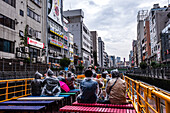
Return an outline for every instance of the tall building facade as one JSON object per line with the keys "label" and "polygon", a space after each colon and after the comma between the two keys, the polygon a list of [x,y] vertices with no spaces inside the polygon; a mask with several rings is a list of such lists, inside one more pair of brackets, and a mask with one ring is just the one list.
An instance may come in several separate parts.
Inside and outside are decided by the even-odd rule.
{"label": "tall building facade", "polygon": [[83,13],[82,9],[77,9],[79,10],[72,10],[64,11],[64,15],[68,20],[69,21],[68,28],[70,32],[74,35],[74,42],[78,47],[79,58],[80,57],[81,57],[85,66],[88,67],[86,66],[90,65],[91,61],[88,60],[91,59],[92,55],[91,57],[91,35],[89,30],[86,26],[83,21],[84,15],[84,11]]}
{"label": "tall building facade", "polygon": [[42,62],[42,50],[44,49],[45,37],[45,30],[43,26],[46,23],[43,17],[44,17],[44,12],[45,8],[44,7],[45,1],[35,0],[24,0],[26,1],[20,0],[1,0],[0,3],[1,7],[0,8],[0,56],[1,58],[16,59],[22,60],[27,59],[31,62],[35,63],[38,62]]}
{"label": "tall building facade", "polygon": [[146,61],[149,65],[150,61],[149,63],[150,59],[149,61],[151,54],[151,49],[150,36],[150,32],[149,21],[149,17],[146,17],[144,21],[144,39],[142,41],[142,47],[143,61]]}
{"label": "tall building facade", "polygon": [[151,56],[152,60],[159,61],[161,61],[161,46],[160,35],[161,31],[165,28],[166,24],[166,23],[169,19],[169,17],[167,16],[170,11],[168,7],[162,7],[162,8],[158,5],[160,4],[154,4],[152,9],[151,9],[149,14],[150,26],[150,33],[151,49]]}
{"label": "tall building facade", "polygon": [[148,15],[148,11],[146,10],[141,10],[138,12],[137,21],[137,48],[138,60],[138,64],[140,64],[143,60],[143,56],[142,51],[143,53],[142,48],[142,41],[144,38],[144,20],[147,16]]}
{"label": "tall building facade", "polygon": [[137,40],[133,40],[132,44],[133,52],[132,66],[136,66],[134,67],[138,66],[138,58],[137,49],[138,51],[137,46]]}
{"label": "tall building facade", "polygon": [[90,31],[91,33],[92,39],[93,45],[92,43],[93,47],[93,52],[94,64],[97,65],[98,60],[99,62],[98,48],[98,36],[97,31]]}
{"label": "tall building facade", "polygon": [[69,58],[69,47],[68,49],[69,44],[68,40],[69,37],[67,25],[68,23],[67,18],[66,20],[63,16],[63,0],[57,0],[59,1],[53,0],[48,0],[46,5],[47,9],[46,24],[46,43],[46,57],[47,63],[59,63],[59,60],[65,57]]}
{"label": "tall building facade", "polygon": [[100,67],[104,67],[104,56],[105,46],[103,41],[102,41],[101,37],[98,37],[98,50],[99,58],[99,62],[98,62]]}

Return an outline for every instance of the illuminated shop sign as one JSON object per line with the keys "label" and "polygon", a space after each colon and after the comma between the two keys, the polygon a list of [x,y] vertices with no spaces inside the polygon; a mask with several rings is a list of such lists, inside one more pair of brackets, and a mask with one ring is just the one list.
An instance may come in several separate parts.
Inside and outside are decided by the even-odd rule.
{"label": "illuminated shop sign", "polygon": [[68,48],[65,44],[63,48],[66,50],[68,50]]}
{"label": "illuminated shop sign", "polygon": [[50,39],[50,44],[63,48],[63,43],[60,42],[54,39],[50,38],[49,41]]}
{"label": "illuminated shop sign", "polygon": [[27,44],[37,47],[42,48],[44,48],[44,43],[38,41],[30,38],[28,36],[27,39]]}
{"label": "illuminated shop sign", "polygon": [[50,31],[55,34],[63,38],[63,33],[60,32],[56,29],[50,26]]}
{"label": "illuminated shop sign", "polygon": [[64,38],[67,42],[68,38],[67,35],[66,37],[65,35]]}

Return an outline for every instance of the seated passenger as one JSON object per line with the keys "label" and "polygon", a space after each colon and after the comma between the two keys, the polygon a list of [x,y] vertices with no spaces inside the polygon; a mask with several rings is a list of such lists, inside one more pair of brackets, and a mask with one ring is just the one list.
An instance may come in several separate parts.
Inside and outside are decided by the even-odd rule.
{"label": "seated passenger", "polygon": [[74,84],[75,79],[74,76],[70,76],[73,74],[70,72],[68,72],[66,79],[66,83],[70,89],[75,89]]}
{"label": "seated passenger", "polygon": [[58,96],[61,92],[60,84],[58,79],[57,78],[54,74],[52,70],[49,69],[47,73],[47,76],[49,77],[45,78],[45,80],[43,82],[43,87],[41,95],[44,96]]}
{"label": "seated passenger", "polygon": [[106,88],[105,90],[107,83],[107,78],[106,80],[107,73],[103,72],[102,75],[101,80],[103,83],[102,92],[103,96],[102,94],[103,97],[101,98],[106,99],[107,95],[106,97]]}
{"label": "seated passenger", "polygon": [[41,79],[42,75],[42,74],[37,71],[35,74],[35,79],[31,82],[32,96],[40,96],[42,91],[42,86],[43,80]]}
{"label": "seated passenger", "polygon": [[77,98],[78,103],[96,103],[97,99],[98,89],[98,83],[96,81],[92,80],[92,76],[93,74],[91,70],[86,70],[85,72],[85,76],[84,80],[80,82],[80,93]]}
{"label": "seated passenger", "polygon": [[120,78],[119,73],[118,71],[114,71],[110,73],[112,73],[112,78],[113,79],[109,80],[106,90],[106,91],[109,96],[109,100],[111,104],[122,104],[127,103],[126,100],[126,88],[125,81]]}
{"label": "seated passenger", "polygon": [[58,77],[57,75],[58,80],[66,83],[66,81],[64,77],[64,73],[61,71],[60,70]]}

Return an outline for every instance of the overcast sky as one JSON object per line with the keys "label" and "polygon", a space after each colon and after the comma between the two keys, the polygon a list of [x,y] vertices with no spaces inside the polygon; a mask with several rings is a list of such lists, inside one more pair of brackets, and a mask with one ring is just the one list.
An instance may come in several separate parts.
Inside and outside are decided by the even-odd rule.
{"label": "overcast sky", "polygon": [[168,4],[168,0],[64,0],[64,5],[63,3],[64,11],[70,9],[70,10],[79,9],[83,9],[84,13],[84,20],[85,24],[89,29],[91,31],[97,31],[99,36],[101,37],[105,44],[105,49],[108,54],[109,55],[111,55],[120,56],[122,61],[124,57],[128,62],[130,50],[132,49],[132,42],[137,36],[137,14],[139,10],[147,10],[149,11],[153,6],[153,4],[160,3],[158,4],[162,7]]}

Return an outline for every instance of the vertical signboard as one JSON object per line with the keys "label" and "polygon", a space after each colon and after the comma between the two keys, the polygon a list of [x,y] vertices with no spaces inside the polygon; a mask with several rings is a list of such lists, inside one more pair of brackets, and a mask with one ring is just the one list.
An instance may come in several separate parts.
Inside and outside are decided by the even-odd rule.
{"label": "vertical signboard", "polygon": [[62,0],[48,0],[48,16],[62,26],[61,13],[61,4]]}

